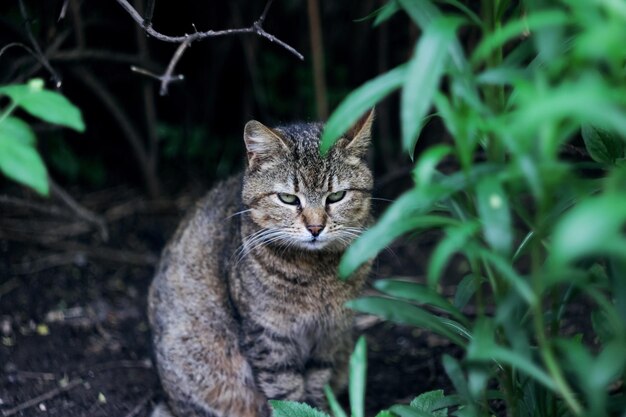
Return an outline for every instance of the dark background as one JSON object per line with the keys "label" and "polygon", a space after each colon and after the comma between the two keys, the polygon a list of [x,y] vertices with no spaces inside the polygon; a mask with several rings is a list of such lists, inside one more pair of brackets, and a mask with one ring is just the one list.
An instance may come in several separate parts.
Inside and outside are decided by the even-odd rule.
{"label": "dark background", "polygon": [[[207,39],[193,43],[179,62],[175,73],[184,75],[185,81],[170,84],[168,96],[159,96],[159,82],[130,70],[131,64],[162,75],[177,45],[147,37],[116,1],[69,1],[65,16],[59,20],[64,1],[25,1],[29,19],[25,22],[16,0],[6,0],[0,6],[0,46],[16,41],[31,46],[25,25],[29,24],[44,54],[63,81],[60,90],[83,111],[88,131],[81,135],[38,125],[40,149],[49,167],[52,177],[62,184],[79,184],[85,190],[124,183],[142,188],[153,195],[167,195],[194,182],[206,186],[215,180],[241,169],[243,160],[242,130],[246,121],[255,118],[270,126],[294,121],[325,119],[326,115],[317,114],[313,78],[310,27],[306,1],[276,1],[269,11],[263,28],[302,53],[304,62],[278,45],[256,35],[238,35]],[[385,3],[377,0],[359,1],[323,2],[319,5],[327,101],[330,111],[356,86],[407,60],[417,33],[404,14],[400,13],[379,27],[372,28],[373,19],[358,21]],[[178,1],[156,0],[152,27],[163,34],[180,35],[194,32],[193,24],[200,31],[250,26],[260,15],[266,3],[259,1]],[[386,173],[408,163],[408,159],[398,151],[396,106],[392,98],[377,108],[376,138],[372,162],[377,173]],[[53,88],[50,73],[21,48],[10,48],[0,59],[0,84],[23,82],[33,77],[41,77]],[[156,185],[148,185],[136,149],[130,145],[129,136],[137,137],[153,166]],[[145,0],[135,2],[136,9],[142,10]]]}

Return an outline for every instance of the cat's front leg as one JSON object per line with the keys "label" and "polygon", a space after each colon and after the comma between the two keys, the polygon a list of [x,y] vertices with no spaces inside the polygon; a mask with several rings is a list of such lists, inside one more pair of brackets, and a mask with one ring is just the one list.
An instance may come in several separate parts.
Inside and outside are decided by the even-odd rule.
{"label": "cat's front leg", "polygon": [[335,393],[343,391],[347,385],[348,381],[348,366],[349,358],[354,342],[352,333],[349,329],[344,331],[338,331],[318,343],[312,353],[312,355],[305,367],[305,401],[316,408],[327,409],[327,401],[324,392],[324,386],[328,384]]}

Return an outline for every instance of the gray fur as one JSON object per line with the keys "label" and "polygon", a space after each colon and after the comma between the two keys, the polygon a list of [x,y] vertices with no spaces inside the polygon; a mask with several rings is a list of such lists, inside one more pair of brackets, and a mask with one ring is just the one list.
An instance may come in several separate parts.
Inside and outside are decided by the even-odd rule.
{"label": "gray fur", "polygon": [[[352,346],[351,315],[342,305],[358,294],[371,265],[364,265],[348,282],[340,281],[336,275],[339,260],[346,247],[370,222],[370,195],[372,176],[364,161],[364,152],[369,142],[372,117],[371,112],[324,157],[318,155],[322,124],[296,124],[270,129],[254,121],[247,124],[244,137],[248,151],[249,166],[245,173],[217,185],[184,220],[163,253],[149,296],[149,316],[153,332],[157,366],[171,412],[174,416],[265,417],[271,415],[267,399],[285,399],[306,402],[317,407],[326,408],[322,386],[329,384],[336,389],[343,389],[347,379],[346,365]],[[296,194],[301,204],[297,206],[283,203],[276,193]],[[348,189],[342,201],[329,204],[327,194]],[[313,236],[308,228],[312,223],[322,228],[319,236]]]}

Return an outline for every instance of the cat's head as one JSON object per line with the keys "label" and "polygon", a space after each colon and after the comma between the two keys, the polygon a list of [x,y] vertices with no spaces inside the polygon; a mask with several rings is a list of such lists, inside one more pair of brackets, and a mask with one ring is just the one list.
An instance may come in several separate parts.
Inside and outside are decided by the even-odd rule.
{"label": "cat's head", "polygon": [[367,225],[370,217],[370,199],[373,183],[372,174],[365,161],[371,137],[373,111],[369,111],[322,158],[319,147],[323,123],[303,123],[281,126],[271,129],[256,121],[246,123],[244,134],[248,160],[243,189],[243,202],[250,210],[247,214],[257,228],[256,234],[247,238],[250,244],[264,244],[308,250],[326,250],[341,251],[360,234]]}

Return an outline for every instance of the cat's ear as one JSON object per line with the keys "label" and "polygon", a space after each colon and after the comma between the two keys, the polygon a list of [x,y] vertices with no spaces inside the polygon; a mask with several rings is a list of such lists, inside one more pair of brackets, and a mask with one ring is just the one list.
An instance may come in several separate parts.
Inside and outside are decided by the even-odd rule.
{"label": "cat's ear", "polygon": [[350,128],[346,134],[346,139],[348,139],[348,143],[345,148],[360,157],[365,157],[367,154],[371,140],[371,133],[375,110],[373,108],[359,118],[359,120]]}
{"label": "cat's ear", "polygon": [[289,147],[285,141],[278,133],[255,120],[251,120],[245,125],[244,132],[244,141],[246,146],[248,159],[250,167],[279,155],[280,154],[289,151]]}

